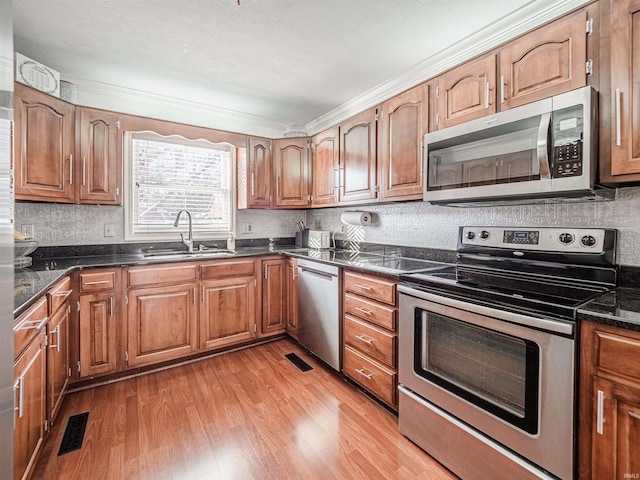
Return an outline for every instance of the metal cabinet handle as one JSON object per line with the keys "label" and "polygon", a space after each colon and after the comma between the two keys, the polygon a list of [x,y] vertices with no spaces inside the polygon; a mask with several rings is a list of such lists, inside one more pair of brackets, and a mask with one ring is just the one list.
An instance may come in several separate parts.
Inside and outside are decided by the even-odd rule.
{"label": "metal cabinet handle", "polygon": [[356,338],[369,345],[373,345],[373,341],[370,339],[369,339],[362,335],[355,335],[355,339]]}
{"label": "metal cabinet handle", "polygon": [[193,304],[196,305],[197,303],[197,289],[195,286],[193,289]]}
{"label": "metal cabinet handle", "polygon": [[201,287],[201,303],[205,303],[205,287],[203,284]]}
{"label": "metal cabinet handle", "polygon": [[603,390],[598,390],[597,393],[597,434],[603,435],[604,433],[603,428],[605,420],[604,419],[604,402],[605,396]]}
{"label": "metal cabinet handle", "polygon": [[490,96],[490,86],[488,81],[486,82],[485,83],[485,108],[487,109],[489,108]]}
{"label": "metal cabinet handle", "polygon": [[109,316],[111,317],[113,316],[114,308],[114,301],[113,297],[109,297]]}
{"label": "metal cabinet handle", "polygon": [[276,176],[276,198],[279,199],[280,197],[279,191],[280,189],[280,176]]}
{"label": "metal cabinet handle", "polygon": [[373,374],[368,374],[363,370],[365,369],[355,369],[355,371],[361,375],[369,380],[371,380],[373,376]]}
{"label": "metal cabinet handle", "polygon": [[254,186],[255,182],[255,174],[253,171],[251,174],[251,196],[254,196],[255,194],[255,190]]}
{"label": "metal cabinet handle", "polygon": [[621,146],[621,93],[620,88],[616,88],[615,91],[615,132],[616,146]]}
{"label": "metal cabinet handle", "polygon": [[82,185],[85,186],[86,184],[86,156],[83,156],[82,161]]}
{"label": "metal cabinet handle", "polygon": [[69,163],[70,166],[69,171],[69,184],[72,185],[73,183],[73,156],[74,155],[70,154],[70,158]]}
{"label": "metal cabinet handle", "polygon": [[49,319],[49,317],[46,317],[42,319],[25,321],[20,327],[19,330],[28,330],[32,329],[35,330],[39,330]]}
{"label": "metal cabinet handle", "polygon": [[50,350],[55,348],[59,353],[60,349],[60,325],[58,325],[51,333],[51,335],[56,335],[56,343],[51,343],[49,346]]}
{"label": "metal cabinet handle", "polygon": [[501,76],[501,85],[500,92],[501,104],[504,104],[505,102],[505,85],[504,76]]}
{"label": "metal cabinet handle", "polygon": [[340,169],[338,168],[334,168],[334,172],[333,185],[334,189],[336,189],[340,187]]}
{"label": "metal cabinet handle", "polygon": [[67,298],[73,291],[74,290],[69,290],[67,291],[57,292],[52,294],[52,296],[57,297],[62,297]]}
{"label": "metal cabinet handle", "polygon": [[373,289],[372,288],[368,286],[358,284],[354,284],[355,287],[369,291]]}
{"label": "metal cabinet handle", "polygon": [[24,401],[24,376],[20,376],[18,383],[19,395],[18,408],[17,406],[18,412],[18,418],[22,418],[24,413],[23,411]]}
{"label": "metal cabinet handle", "polygon": [[640,415],[634,412],[630,412],[632,411],[628,412],[629,416],[630,416],[636,419],[640,420]]}
{"label": "metal cabinet handle", "polygon": [[355,307],[356,310],[363,313],[367,315],[371,315],[374,313],[371,311],[367,310],[360,307]]}
{"label": "metal cabinet handle", "polygon": [[95,281],[87,282],[83,282],[83,285],[94,285],[111,283],[111,281],[109,280],[103,280],[101,281]]}

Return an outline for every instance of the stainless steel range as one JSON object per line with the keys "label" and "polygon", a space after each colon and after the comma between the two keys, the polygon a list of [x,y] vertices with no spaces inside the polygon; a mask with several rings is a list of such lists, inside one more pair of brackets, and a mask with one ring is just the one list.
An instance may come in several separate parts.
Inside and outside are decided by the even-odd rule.
{"label": "stainless steel range", "polygon": [[575,478],[576,393],[576,334],[575,313],[579,305],[616,286],[615,249],[616,231],[604,229],[550,228],[460,227],[458,244],[458,261],[455,266],[434,272],[408,274],[401,277],[400,291],[399,372],[399,423],[400,431],[463,479]]}

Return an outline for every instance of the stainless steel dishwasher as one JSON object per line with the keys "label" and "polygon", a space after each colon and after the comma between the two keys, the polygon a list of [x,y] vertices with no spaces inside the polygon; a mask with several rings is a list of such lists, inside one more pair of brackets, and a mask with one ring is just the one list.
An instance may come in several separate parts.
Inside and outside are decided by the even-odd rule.
{"label": "stainless steel dishwasher", "polygon": [[340,371],[340,291],[339,268],[321,263],[300,259],[298,259],[298,296],[299,313],[298,336],[299,343],[306,349],[335,369]]}

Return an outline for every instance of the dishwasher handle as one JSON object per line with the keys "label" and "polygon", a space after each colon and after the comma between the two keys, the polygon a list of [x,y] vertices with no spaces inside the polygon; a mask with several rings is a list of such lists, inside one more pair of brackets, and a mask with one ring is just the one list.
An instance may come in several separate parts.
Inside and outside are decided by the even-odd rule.
{"label": "dishwasher handle", "polygon": [[298,278],[302,275],[306,273],[314,276],[329,280],[330,281],[337,277],[338,276],[330,273],[329,273],[311,269],[303,267],[299,267],[299,271]]}

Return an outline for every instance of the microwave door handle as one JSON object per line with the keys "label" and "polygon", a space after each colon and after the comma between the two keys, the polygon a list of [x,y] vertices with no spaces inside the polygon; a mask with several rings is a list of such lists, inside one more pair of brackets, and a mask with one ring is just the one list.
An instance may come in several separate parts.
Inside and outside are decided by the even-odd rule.
{"label": "microwave door handle", "polygon": [[542,114],[538,130],[537,145],[537,153],[540,177],[542,178],[551,179],[548,148],[548,134],[550,126],[551,113],[547,112]]}

